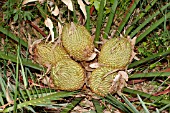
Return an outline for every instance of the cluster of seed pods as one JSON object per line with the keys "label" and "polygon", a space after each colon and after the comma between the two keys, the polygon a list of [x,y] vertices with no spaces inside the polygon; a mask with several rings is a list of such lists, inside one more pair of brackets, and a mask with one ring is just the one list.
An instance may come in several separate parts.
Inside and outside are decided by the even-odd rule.
{"label": "cluster of seed pods", "polygon": [[44,66],[51,65],[51,77],[55,86],[59,90],[64,90],[71,91],[76,90],[82,88],[85,83],[85,79],[87,78],[86,71],[81,64],[81,62],[90,62],[90,60],[97,61],[99,65],[99,67],[95,69],[91,72],[90,77],[88,77],[87,84],[93,92],[101,96],[105,96],[109,93],[114,93],[117,91],[113,90],[113,81],[118,74],[120,70],[124,70],[130,62],[132,55],[133,48],[131,42],[126,38],[113,38],[109,40],[104,44],[102,45],[100,53],[97,55],[95,51],[95,46],[90,34],[85,28],[86,27],[72,23],[70,24],[65,24],[62,30],[61,44],[55,46],[49,43],[48,44],[41,42],[34,45],[33,52],[32,54],[35,61]]}

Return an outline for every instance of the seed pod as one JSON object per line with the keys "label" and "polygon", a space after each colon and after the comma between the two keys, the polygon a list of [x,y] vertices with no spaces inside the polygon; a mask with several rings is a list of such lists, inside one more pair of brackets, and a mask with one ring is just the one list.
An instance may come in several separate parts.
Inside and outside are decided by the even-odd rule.
{"label": "seed pod", "polygon": [[93,41],[89,33],[84,26],[79,25],[72,23],[70,24],[65,24],[64,28],[63,26],[62,34],[62,38],[63,46],[64,46],[66,50],[69,54],[71,56],[76,60],[82,61],[85,60],[85,61],[89,60],[89,58],[93,55],[94,51],[92,50],[94,50],[94,46]]}
{"label": "seed pod", "polygon": [[76,62],[70,59],[66,59],[62,60],[56,64],[57,65],[53,67],[51,71],[51,76],[53,80],[54,84],[56,87],[56,89],[63,90],[71,91],[79,89],[83,86],[85,77],[84,71],[80,65]]}
{"label": "seed pod", "polygon": [[114,38],[108,41],[102,46],[101,51],[99,55],[98,61],[100,65],[101,64],[102,64],[106,66],[112,67],[114,69],[124,69],[130,61],[132,52],[132,47],[130,41],[126,38]]}
{"label": "seed pod", "polygon": [[117,74],[117,72],[110,73],[108,73],[112,71],[112,68],[110,67],[100,67],[96,69],[92,72],[92,73],[89,79],[89,85],[92,91],[97,94],[101,96],[104,96],[108,94],[109,93],[113,93],[111,92],[110,91],[110,87],[111,89],[113,79],[114,79]]}
{"label": "seed pod", "polygon": [[35,61],[42,65],[46,65],[45,66],[49,64],[55,65],[56,63],[62,59],[64,59],[69,58],[69,54],[68,56],[67,54],[63,47],[58,45],[54,48],[54,45],[52,44],[38,43],[40,44],[36,44],[34,47],[33,52],[33,56]]}

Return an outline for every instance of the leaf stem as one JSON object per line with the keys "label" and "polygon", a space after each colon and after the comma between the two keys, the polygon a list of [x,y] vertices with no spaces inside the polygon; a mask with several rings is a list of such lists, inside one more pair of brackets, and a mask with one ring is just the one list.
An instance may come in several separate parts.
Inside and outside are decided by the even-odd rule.
{"label": "leaf stem", "polygon": [[117,7],[118,1],[116,0],[114,0],[114,2],[111,8],[111,12],[110,12],[107,24],[105,29],[104,32],[103,38],[106,39],[108,36],[108,34],[110,30],[111,24],[112,24],[115,13],[115,11]]}
{"label": "leaf stem", "polygon": [[128,35],[135,26],[136,23],[146,14],[147,14],[147,13],[152,7],[156,2],[158,0],[154,0],[154,1],[151,2],[153,3],[148,4],[144,10],[145,11],[138,16],[137,17],[133,22],[131,26],[126,30],[126,35]]}
{"label": "leaf stem", "polygon": [[9,37],[15,41],[19,43],[20,40],[20,44],[24,46],[24,47],[28,47],[28,45],[25,41],[13,34],[7,29],[2,26],[0,26],[0,32],[1,32]]}
{"label": "leaf stem", "polygon": [[[103,15],[104,10],[103,12],[104,6],[104,1],[106,0],[101,0],[100,2],[99,13],[98,11],[97,25],[96,30],[95,37],[94,41],[99,41],[100,31],[102,25]],[[96,44],[95,42],[95,46],[99,46]]]}
{"label": "leaf stem", "polygon": [[[37,64],[32,63],[32,61],[27,59],[22,59],[22,64],[29,67],[39,70],[43,71],[44,69],[40,66]],[[4,52],[0,51],[0,58],[6,60],[11,60],[9,61],[17,63],[18,60],[17,59],[15,56],[16,55],[8,54],[10,53],[6,54]],[[19,63],[20,63],[20,62],[19,61]]]}
{"label": "leaf stem", "polygon": [[[162,96],[156,97],[158,96],[153,96],[151,95],[140,91],[134,90],[127,88],[123,88],[123,92],[132,94],[136,94],[137,96],[137,94],[143,97],[147,98],[160,102],[158,103],[169,104],[170,102],[169,100],[162,99]],[[158,101],[158,100],[159,100],[160,101]]]}
{"label": "leaf stem", "polygon": [[87,18],[85,26],[88,31],[90,32],[90,6],[86,5]]}
{"label": "leaf stem", "polygon": [[169,54],[170,54],[170,50],[167,50],[167,51],[160,53],[155,54],[151,56],[138,61],[136,61],[132,63],[128,66],[129,69],[132,68],[136,67],[142,64],[147,63],[150,61],[157,59],[161,57],[166,56]]}
{"label": "leaf stem", "polygon": [[[136,40],[136,45],[138,43],[146,36],[156,28],[163,22],[165,21],[165,17],[166,17],[166,19],[170,18],[170,12],[166,14],[165,15],[165,16],[164,16],[160,19],[154,23],[147,29],[146,28],[145,32],[140,35]],[[130,37],[134,36],[132,34],[131,33]]]}
{"label": "leaf stem", "polygon": [[148,73],[139,73],[133,74],[129,76],[129,79],[144,78],[155,77],[169,77],[170,76],[170,72],[152,72]]}
{"label": "leaf stem", "polygon": [[118,28],[118,29],[115,35],[118,36],[121,32],[123,29],[125,25],[129,19],[131,15],[136,7],[140,0],[135,0],[133,5],[132,6],[129,10],[127,14],[126,15],[126,16],[123,20],[119,27]]}

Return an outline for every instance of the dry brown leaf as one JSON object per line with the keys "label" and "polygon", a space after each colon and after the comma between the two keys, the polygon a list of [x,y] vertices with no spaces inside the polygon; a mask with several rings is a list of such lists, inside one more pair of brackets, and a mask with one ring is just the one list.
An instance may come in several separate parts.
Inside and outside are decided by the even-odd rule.
{"label": "dry brown leaf", "polygon": [[9,103],[13,102],[9,94],[9,89],[7,85],[6,92],[6,99],[8,103]]}
{"label": "dry brown leaf", "polygon": [[40,3],[44,3],[46,1],[44,0],[24,0],[22,4],[23,5],[27,4],[27,3],[39,1]]}
{"label": "dry brown leaf", "polygon": [[86,10],[85,5],[82,0],[77,0],[81,10],[82,10],[83,14],[84,14],[85,20],[85,22],[87,18],[87,14]]}
{"label": "dry brown leaf", "polygon": [[87,61],[91,61],[91,60],[95,59],[95,58],[97,55],[97,53],[93,52],[95,53],[91,53],[93,54],[87,59]]}
{"label": "dry brown leaf", "polygon": [[30,2],[35,2],[40,0],[24,0],[22,4],[23,5],[24,5]]}
{"label": "dry brown leaf", "polygon": [[50,82],[51,82],[49,77],[47,76],[45,76],[41,81],[42,83],[46,85],[50,84]]}
{"label": "dry brown leaf", "polygon": [[61,37],[62,31],[62,26],[60,22],[58,22],[59,35],[59,37]]}
{"label": "dry brown leaf", "polygon": [[48,5],[51,7],[53,7],[54,3],[55,5],[54,1],[51,1],[47,0]]}
{"label": "dry brown leaf", "polygon": [[93,69],[96,68],[100,67],[100,64],[96,62],[94,63],[92,63],[88,66]]}
{"label": "dry brown leaf", "polygon": [[54,37],[53,24],[50,18],[47,18],[44,23],[45,23],[46,27],[48,27],[50,31],[50,33],[52,40],[51,42],[54,42]]}
{"label": "dry brown leaf", "polygon": [[99,53],[101,52],[96,48],[94,48],[94,52]]}
{"label": "dry brown leaf", "polygon": [[152,95],[155,95],[153,96],[165,95],[169,93],[170,93],[170,88],[163,91],[159,92],[158,92]]}
{"label": "dry brown leaf", "polygon": [[6,91],[6,99],[8,103],[12,103],[13,101],[10,96],[9,91],[9,85],[10,87],[9,82],[9,78],[8,78]]}
{"label": "dry brown leaf", "polygon": [[119,70],[118,75],[116,75],[115,79],[113,81],[112,85],[110,89],[110,92],[114,92],[115,94],[115,92],[119,95],[123,94],[121,92],[124,87],[127,86],[126,80],[127,82],[128,80],[128,74],[124,71],[120,71]]}
{"label": "dry brown leaf", "polygon": [[131,43],[132,51],[130,61],[131,63],[133,59],[137,60],[141,60],[140,59],[136,57],[137,52],[136,54],[134,51],[134,49],[137,37],[134,37],[132,40],[129,35],[128,37],[127,35],[127,38],[130,42]]}
{"label": "dry brown leaf", "polygon": [[[29,52],[32,56],[34,52],[33,51],[34,47],[42,41],[44,39],[40,39],[33,42],[33,43],[29,45]],[[30,42],[29,41],[29,43],[30,43]]]}
{"label": "dry brown leaf", "polygon": [[31,47],[32,39],[31,40],[31,36],[28,32],[28,47]]}
{"label": "dry brown leaf", "polygon": [[63,3],[67,5],[69,10],[73,11],[73,7],[72,2],[71,0],[61,0]]}
{"label": "dry brown leaf", "polygon": [[59,12],[58,6],[55,6],[54,12],[53,10],[52,13],[54,16],[58,16]]}
{"label": "dry brown leaf", "polygon": [[133,47],[133,50],[136,42],[137,37],[133,37],[135,38],[131,39],[131,43]]}

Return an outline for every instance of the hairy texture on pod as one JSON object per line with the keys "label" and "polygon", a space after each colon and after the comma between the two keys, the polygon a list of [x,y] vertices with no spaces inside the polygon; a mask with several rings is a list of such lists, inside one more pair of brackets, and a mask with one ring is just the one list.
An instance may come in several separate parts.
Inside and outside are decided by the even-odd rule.
{"label": "hairy texture on pod", "polygon": [[113,38],[108,41],[102,46],[101,51],[99,55],[98,61],[100,64],[104,64],[105,66],[109,66],[115,69],[123,69],[127,66],[130,61],[132,50],[131,44],[127,38]]}
{"label": "hairy texture on pod", "polygon": [[89,32],[88,32],[84,26],[79,25],[72,23],[70,24],[65,24],[65,26],[63,28],[62,34],[62,38],[63,46],[64,46],[66,50],[69,54],[71,56],[76,60],[82,61],[85,60],[86,62],[93,53],[94,47],[93,41],[91,37]]}
{"label": "hairy texture on pod", "polygon": [[45,66],[49,64],[55,65],[57,62],[63,59],[69,58],[69,54],[68,56],[67,54],[63,47],[58,45],[54,47],[54,45],[52,44],[38,43],[40,44],[36,44],[33,50],[33,56],[35,61],[42,65],[46,65]]}
{"label": "hairy texture on pod", "polygon": [[85,75],[84,71],[80,65],[76,62],[70,59],[65,59],[63,60],[62,60],[56,64],[56,66],[52,68],[51,75],[52,78],[55,86],[56,86],[56,89],[60,90],[64,90],[71,91],[79,89],[83,86],[85,77]]}
{"label": "hairy texture on pod", "polygon": [[92,91],[97,94],[101,96],[105,96],[110,93],[113,93],[109,91],[111,90],[110,89],[112,85],[113,80],[117,74],[116,72],[112,73],[109,74],[110,71],[111,73],[112,69],[111,67],[98,67],[100,68],[95,69],[92,73],[89,79],[89,85]]}

